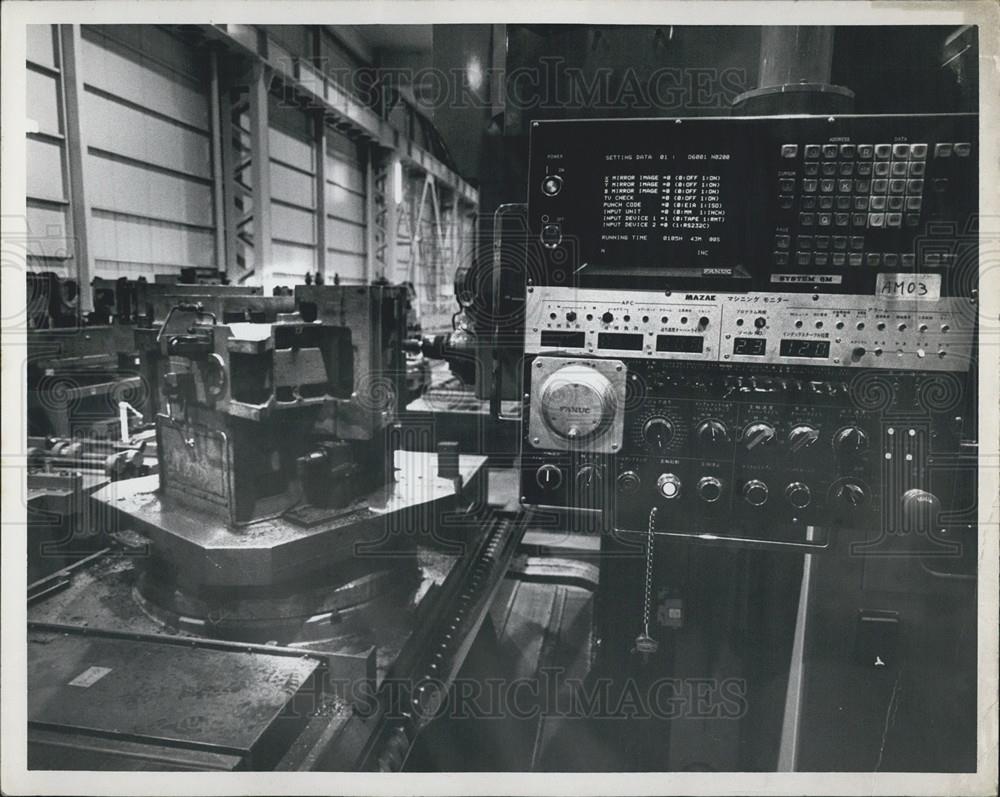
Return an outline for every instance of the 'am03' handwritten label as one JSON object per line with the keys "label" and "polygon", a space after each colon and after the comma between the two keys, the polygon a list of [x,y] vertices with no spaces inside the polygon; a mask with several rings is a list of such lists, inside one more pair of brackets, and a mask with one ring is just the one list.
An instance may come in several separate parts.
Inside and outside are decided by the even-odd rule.
{"label": "'am03' handwritten label", "polygon": [[936,300],[940,298],[941,286],[941,275],[937,274],[891,273],[879,273],[877,277],[875,292],[876,297],[883,298],[930,300]]}

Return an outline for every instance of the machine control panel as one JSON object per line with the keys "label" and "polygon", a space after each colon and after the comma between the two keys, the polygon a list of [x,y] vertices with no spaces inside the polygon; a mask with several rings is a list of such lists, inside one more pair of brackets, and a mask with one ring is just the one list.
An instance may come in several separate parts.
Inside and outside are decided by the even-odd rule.
{"label": "machine control panel", "polygon": [[[522,452],[522,499],[533,505],[603,514],[608,529],[645,530],[650,510],[658,506],[681,527],[693,533],[802,540],[807,527],[837,524],[864,528],[901,522],[904,496],[920,489],[937,500],[950,474],[934,462],[934,456],[959,449],[961,429],[953,422],[961,400],[960,382],[954,374],[935,372],[876,375],[872,372],[780,366],[748,376],[741,366],[648,360],[628,363],[625,398],[602,423],[622,429],[620,445],[596,447],[565,440],[557,445],[530,433]],[[529,427],[537,429],[546,421],[536,419],[541,405],[529,400]]]}
{"label": "machine control panel", "polygon": [[931,530],[957,477],[944,463],[957,461],[975,405],[978,265],[976,238],[978,127],[976,115],[927,115],[563,121],[533,123],[528,212],[530,239],[539,242],[526,275],[521,496],[523,504],[578,512],[605,530],[646,532],[654,515],[673,532],[770,541],[804,541],[807,533],[844,526],[889,531],[917,516]]}
{"label": "machine control panel", "polygon": [[893,275],[891,289],[902,295],[847,296],[838,294],[766,293],[718,293],[619,291],[549,287],[528,290],[526,305],[526,351],[530,353],[566,352],[581,355],[732,363],[836,366],[854,368],[965,372],[970,367],[977,307],[968,299],[924,293],[928,285],[912,275]]}

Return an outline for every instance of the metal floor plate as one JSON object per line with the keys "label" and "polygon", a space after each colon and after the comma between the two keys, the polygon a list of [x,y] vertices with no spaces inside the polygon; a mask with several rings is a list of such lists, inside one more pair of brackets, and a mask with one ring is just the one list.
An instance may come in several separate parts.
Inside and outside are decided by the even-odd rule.
{"label": "metal floor plate", "polygon": [[281,741],[300,729],[314,709],[317,686],[315,676],[321,664],[314,658],[209,649],[201,647],[104,637],[97,634],[67,634],[31,629],[28,638],[28,720],[32,729],[82,734],[90,736],[244,757],[251,768],[262,766],[283,752]]}

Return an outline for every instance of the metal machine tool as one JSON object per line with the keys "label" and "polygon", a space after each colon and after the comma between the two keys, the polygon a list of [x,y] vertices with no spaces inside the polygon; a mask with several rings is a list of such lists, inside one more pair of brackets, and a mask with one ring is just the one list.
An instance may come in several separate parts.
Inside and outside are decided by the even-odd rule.
{"label": "metal machine tool", "polygon": [[[379,766],[387,744],[396,756],[421,723],[400,720],[420,705],[419,680],[454,678],[513,550],[518,524],[493,518],[484,505],[486,457],[405,448],[396,423],[405,372],[402,344],[405,335],[404,288],[380,286],[298,286],[293,297],[256,298],[263,320],[249,320],[234,307],[247,297],[225,297],[207,305],[184,295],[136,336],[156,418],[158,474],[112,482],[94,494],[95,522],[103,521],[118,545],[53,573],[29,587],[29,650],[34,676],[29,688],[29,757],[38,768],[74,768],[96,759],[108,766],[165,769],[344,769]],[[140,708],[125,718],[107,692],[131,691]],[[392,676],[405,685],[383,696],[379,682]]]}
{"label": "metal machine tool", "polygon": [[106,544],[102,528],[95,528],[89,495],[110,482],[145,475],[155,466],[155,459],[147,456],[145,440],[124,444],[113,440],[80,438],[45,438],[29,437],[26,460],[28,551],[28,584],[32,583],[97,550]]}
{"label": "metal machine tool", "polygon": [[278,313],[273,323],[225,322],[195,303],[178,303],[161,323],[136,332],[156,407],[159,476],[116,483],[95,497],[116,510],[124,525],[148,540],[150,556],[142,561],[138,592],[150,611],[183,628],[200,629],[224,607],[224,619],[213,621],[214,635],[263,640],[331,636],[330,625],[307,620],[413,586],[415,538],[432,523],[435,504],[456,494],[452,479],[422,481],[414,470],[398,473],[404,452],[394,452],[389,434],[402,390],[403,291],[392,287],[301,287],[296,289],[294,312]]}

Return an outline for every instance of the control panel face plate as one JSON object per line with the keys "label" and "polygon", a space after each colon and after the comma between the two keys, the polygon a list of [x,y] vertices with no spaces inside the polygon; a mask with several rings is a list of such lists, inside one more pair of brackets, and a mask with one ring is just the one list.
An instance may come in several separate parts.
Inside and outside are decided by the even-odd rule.
{"label": "control panel face plate", "polygon": [[[803,540],[809,530],[843,527],[896,532],[918,493],[938,498],[953,490],[957,471],[941,466],[963,449],[965,419],[974,418],[978,271],[978,117],[973,114],[971,114],[537,121],[532,125],[528,195],[528,264],[525,285],[521,500],[526,505],[572,511],[596,529],[645,532],[653,508],[672,531],[767,540]],[[586,362],[622,366],[626,384],[611,446],[607,431],[568,439],[551,428],[573,429],[572,421],[545,419],[546,376]]]}
{"label": "control panel face plate", "polygon": [[536,284],[619,289],[671,287],[685,289],[873,294],[884,273],[937,275],[941,295],[961,295],[976,278],[976,199],[978,191],[978,117],[973,114],[933,114],[538,121],[531,129],[528,224],[537,247]]}
{"label": "control panel face plate", "polygon": [[630,291],[611,291],[536,286],[526,294],[525,353],[562,353],[593,357],[635,358],[730,363],[828,366],[893,370],[966,372],[971,365],[977,305],[956,297],[891,298],[832,294],[773,293],[713,293]]}

